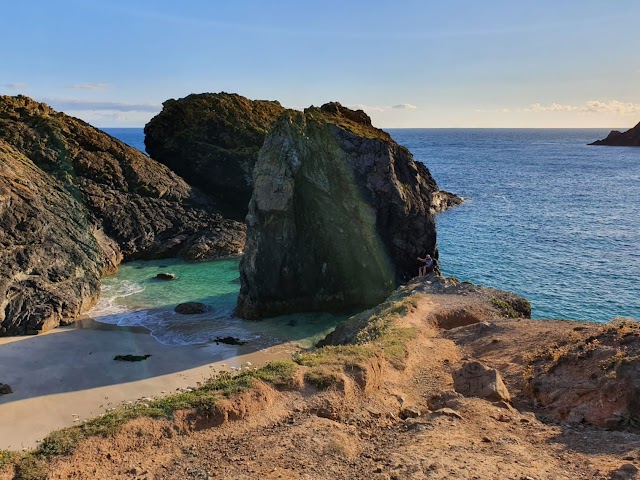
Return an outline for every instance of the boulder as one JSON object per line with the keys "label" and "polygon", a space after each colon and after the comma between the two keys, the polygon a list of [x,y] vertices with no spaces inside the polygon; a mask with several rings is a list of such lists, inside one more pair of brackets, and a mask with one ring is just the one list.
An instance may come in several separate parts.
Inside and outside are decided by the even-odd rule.
{"label": "boulder", "polygon": [[244,220],[252,192],[252,171],[267,133],[280,115],[287,110],[275,101],[250,100],[237,94],[222,93],[193,94],[181,99],[164,101],[162,111],[145,126],[145,147],[151,157],[169,167],[189,182],[215,198],[221,211],[230,218]]}
{"label": "boulder", "polygon": [[195,314],[200,314],[208,312],[211,310],[210,306],[200,302],[186,302],[180,304],[175,307],[174,311],[177,313],[186,315]]}
{"label": "boulder", "polygon": [[13,393],[13,391],[12,389],[8,384],[4,384],[0,383],[0,395],[4,395]]}
{"label": "boulder", "polygon": [[172,273],[158,273],[155,278],[161,280],[174,280],[177,278],[176,274]]}
{"label": "boulder", "polygon": [[115,272],[122,259],[148,259],[176,256],[200,260],[240,253],[244,245],[245,225],[222,218],[209,198],[195,190],[168,168],[90,125],[23,96],[0,96],[0,246],[0,335],[37,333],[71,321],[95,302],[99,294],[101,275]]}
{"label": "boulder", "polygon": [[501,401],[510,402],[510,395],[505,385],[499,372],[477,361],[471,361],[463,364],[461,368],[457,370],[453,373],[454,387],[455,391],[467,397],[477,397],[493,401]]}
{"label": "boulder", "polygon": [[298,311],[327,310],[334,311],[377,304],[390,294],[397,285],[416,275],[419,265],[416,257],[428,254],[437,259],[435,222],[431,211],[432,195],[439,189],[426,166],[414,161],[410,152],[392,140],[387,133],[371,126],[370,118],[362,111],[352,111],[335,102],[318,108],[312,107],[302,112],[289,112],[280,118],[266,138],[254,170],[254,190],[247,217],[247,244],[241,263],[241,287],[237,310],[241,316],[252,319]]}
{"label": "boulder", "polygon": [[636,126],[624,132],[616,131],[617,130],[611,131],[605,139],[598,140],[588,145],[614,146],[640,146],[640,122]]}

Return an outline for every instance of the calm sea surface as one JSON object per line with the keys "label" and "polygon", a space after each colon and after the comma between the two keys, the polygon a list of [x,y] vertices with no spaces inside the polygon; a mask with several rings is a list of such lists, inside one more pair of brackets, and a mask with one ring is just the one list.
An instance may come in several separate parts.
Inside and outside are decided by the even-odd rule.
{"label": "calm sea surface", "polygon": [[[464,196],[466,204],[439,215],[437,222],[441,265],[445,274],[518,293],[532,302],[534,318],[567,318],[603,322],[618,316],[640,317],[640,148],[588,147],[587,143],[607,135],[607,129],[389,129],[393,138],[412,152],[415,158],[428,166],[441,188]],[[157,263],[138,262],[124,265],[117,276],[106,280],[102,306],[119,304],[125,316],[112,318],[127,322],[124,309],[135,304],[137,309],[153,308],[159,300],[152,295],[140,293],[117,296],[112,292],[140,290],[144,286],[130,276],[136,271],[142,280],[158,269]],[[239,287],[228,278],[223,292],[216,294],[209,285],[201,293],[213,305],[220,300],[227,317]],[[222,268],[235,279],[234,263],[216,262],[210,264],[180,265],[186,271],[204,269],[213,283],[218,281],[215,273]],[[110,134],[144,151],[143,129],[104,129]],[[181,297],[171,299],[173,303],[194,299],[188,292]],[[322,318],[318,324],[321,331],[334,320]],[[194,343],[185,336],[175,341]]]}

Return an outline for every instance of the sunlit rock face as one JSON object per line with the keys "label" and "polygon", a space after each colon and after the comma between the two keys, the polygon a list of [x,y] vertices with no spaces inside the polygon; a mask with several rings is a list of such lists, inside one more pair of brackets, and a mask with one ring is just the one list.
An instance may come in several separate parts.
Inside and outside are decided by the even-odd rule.
{"label": "sunlit rock face", "polygon": [[428,254],[437,258],[436,230],[432,212],[432,195],[439,190],[425,165],[414,161],[409,151],[392,140],[387,133],[372,126],[370,118],[363,111],[352,111],[335,102],[318,108],[312,107],[302,112],[289,112],[281,117],[268,135],[260,152],[253,174],[254,189],[247,218],[247,241],[241,265],[241,287],[237,311],[243,317],[254,318],[298,311],[326,310],[331,311],[373,305],[386,298],[398,284],[416,275],[419,264],[416,257]]}

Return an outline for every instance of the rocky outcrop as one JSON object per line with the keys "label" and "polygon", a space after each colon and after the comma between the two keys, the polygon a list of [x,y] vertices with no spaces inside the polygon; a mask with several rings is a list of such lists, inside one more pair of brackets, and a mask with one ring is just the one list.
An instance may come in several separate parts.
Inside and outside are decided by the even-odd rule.
{"label": "rocky outcrop", "polygon": [[180,175],[191,184],[199,188],[216,199],[219,208],[227,217],[243,220],[247,213],[247,208],[252,192],[252,171],[266,135],[278,117],[287,110],[276,101],[252,101],[240,95],[223,93],[194,94],[178,100],[168,100],[164,102],[162,111],[145,126],[145,147],[151,157],[167,166]]}
{"label": "rocky outcrop", "polygon": [[[178,100],[171,99],[164,102],[162,111],[145,126],[145,147],[151,157],[167,166],[186,180],[215,199],[218,208],[226,217],[244,221],[253,189],[253,169],[266,136],[279,117],[290,110],[283,108],[278,101],[249,100],[239,94],[217,93],[193,94]],[[463,202],[462,198],[449,192],[435,190],[432,197],[432,213],[438,213]],[[365,114],[351,114],[353,121],[358,122],[366,117],[366,122],[371,122]]]}
{"label": "rocky outcrop", "polygon": [[511,398],[499,372],[495,369],[489,367],[477,361],[470,361],[464,363],[460,368],[453,372],[454,391],[468,397],[478,397],[493,401],[501,401],[510,402]]}
{"label": "rocky outcrop", "polygon": [[392,140],[387,133],[372,126],[370,118],[363,111],[352,111],[335,102],[319,108],[312,107],[302,112],[290,112],[279,119],[266,139],[253,172],[254,189],[247,218],[247,244],[241,264],[241,287],[237,312],[248,319],[295,311],[336,310],[379,303],[400,283],[416,275],[419,264],[416,257],[428,254],[437,259],[435,223],[431,212],[432,196],[439,189],[425,165],[414,161],[409,151]]}
{"label": "rocky outcrop", "polygon": [[598,140],[588,145],[618,146],[640,146],[640,122],[636,126],[630,129],[625,132],[621,132],[616,130],[610,132],[606,138],[602,140]]}
{"label": "rocky outcrop", "polygon": [[175,312],[181,314],[186,315],[201,314],[209,312],[212,308],[210,306],[200,302],[186,302],[177,305],[174,309]]}
{"label": "rocky outcrop", "polygon": [[[32,333],[54,327],[68,318],[73,318],[96,301],[99,295],[101,273],[113,270],[122,257],[118,254],[111,258],[104,254],[96,235],[96,227],[89,222],[84,208],[61,184],[38,168],[28,158],[0,139],[0,335]],[[118,251],[114,244],[112,251]]]}
{"label": "rocky outcrop", "polygon": [[463,198],[457,195],[447,191],[442,190],[438,190],[432,193],[431,206],[432,214],[440,213],[451,208],[459,205],[463,203]]}
{"label": "rocky outcrop", "polygon": [[155,258],[180,255],[190,259],[203,259],[239,253],[244,245],[244,225],[223,218],[215,212],[207,197],[195,191],[175,173],[136,150],[85,123],[25,97],[5,97],[0,97],[0,134],[2,161],[0,175],[0,239],[2,246],[0,266],[0,335],[34,333],[69,322],[98,299],[101,274],[113,273],[123,258]]}
{"label": "rocky outcrop", "polygon": [[587,423],[613,429],[625,428],[640,431],[640,323],[631,319],[617,319],[612,322],[602,325],[594,332],[593,328],[575,327],[573,332],[547,348],[532,355],[527,377],[528,391],[545,410],[546,414],[570,423]]}

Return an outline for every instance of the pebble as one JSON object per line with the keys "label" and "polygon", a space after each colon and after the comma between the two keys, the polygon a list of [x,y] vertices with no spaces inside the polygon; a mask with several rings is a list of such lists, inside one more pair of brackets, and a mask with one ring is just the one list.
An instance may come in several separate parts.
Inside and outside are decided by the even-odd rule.
{"label": "pebble", "polygon": [[451,408],[445,407],[446,408],[441,408],[433,412],[434,414],[443,415],[450,417],[459,419],[463,419],[463,416],[459,413]]}

